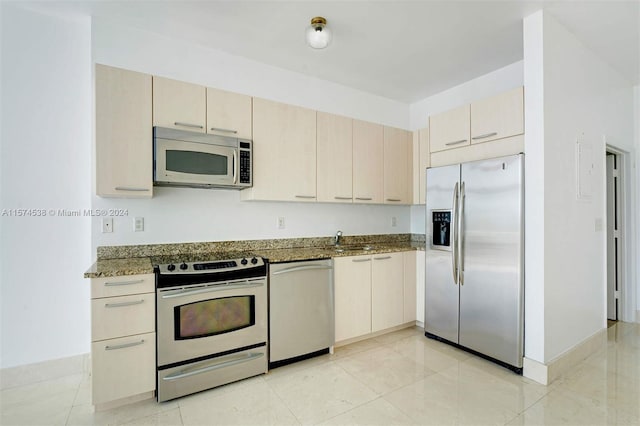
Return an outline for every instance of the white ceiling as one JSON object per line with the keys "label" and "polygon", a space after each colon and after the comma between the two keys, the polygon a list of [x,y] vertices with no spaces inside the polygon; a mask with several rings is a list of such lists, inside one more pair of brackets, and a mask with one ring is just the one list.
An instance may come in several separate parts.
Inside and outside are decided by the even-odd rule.
{"label": "white ceiling", "polygon": [[[280,1],[148,1],[83,1],[63,2],[53,1],[38,3],[36,7],[58,12],[69,12],[117,19],[127,25],[187,40],[275,66],[324,79],[406,103],[414,102],[522,59],[522,19],[543,7],[633,84],[640,84],[640,0],[628,1],[527,1],[513,0],[491,1]],[[325,50],[313,50],[305,45],[304,30],[313,16],[325,16],[334,35],[332,44]]]}

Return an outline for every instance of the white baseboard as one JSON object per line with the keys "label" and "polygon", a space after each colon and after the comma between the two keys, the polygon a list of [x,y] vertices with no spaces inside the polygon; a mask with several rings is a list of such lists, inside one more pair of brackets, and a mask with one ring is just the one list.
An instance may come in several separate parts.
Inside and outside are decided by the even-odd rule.
{"label": "white baseboard", "polygon": [[607,345],[607,329],[605,328],[597,332],[593,335],[577,345],[545,364],[539,362],[525,357],[523,365],[523,376],[542,384],[547,385],[551,383],[574,366],[601,348]]}
{"label": "white baseboard", "polygon": [[79,355],[14,367],[0,369],[0,390],[26,385],[74,374],[90,374],[91,365],[89,353]]}

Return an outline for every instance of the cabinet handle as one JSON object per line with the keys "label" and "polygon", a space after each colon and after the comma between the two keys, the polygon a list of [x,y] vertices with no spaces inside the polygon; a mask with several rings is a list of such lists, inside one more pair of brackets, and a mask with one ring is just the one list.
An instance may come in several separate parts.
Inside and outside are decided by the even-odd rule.
{"label": "cabinet handle", "polygon": [[352,197],[345,197],[335,196],[334,199],[339,200],[352,200]]}
{"label": "cabinet handle", "polygon": [[118,186],[120,187],[115,187],[115,190],[122,191],[138,192],[142,192],[149,191],[149,189],[148,188],[134,187],[122,187]]}
{"label": "cabinet handle", "polygon": [[448,146],[455,145],[467,142],[467,139],[462,139],[464,140],[460,140],[446,143],[445,145]]}
{"label": "cabinet handle", "polygon": [[373,200],[372,199],[371,197],[356,197],[356,200],[369,201]]}
{"label": "cabinet handle", "polygon": [[374,260],[384,260],[391,259],[391,256],[386,256],[382,257],[375,257]]}
{"label": "cabinet handle", "polygon": [[108,286],[116,286],[129,285],[138,284],[144,282],[144,280],[134,280],[136,281],[132,281],[112,282],[107,282],[103,285]]}
{"label": "cabinet handle", "polygon": [[145,341],[143,338],[141,341],[128,343],[117,345],[109,345],[105,346],[105,350],[114,350],[126,348],[140,345],[144,343]]}
{"label": "cabinet handle", "polygon": [[133,301],[117,303],[106,303],[105,306],[107,308],[113,308],[131,306],[141,304],[145,301],[144,300],[140,300],[138,301]]}
{"label": "cabinet handle", "polygon": [[368,262],[372,260],[369,258],[366,259],[352,259],[352,262],[360,263],[361,262]]}
{"label": "cabinet handle", "polygon": [[210,130],[212,131],[216,131],[230,133],[236,134],[238,133],[237,130],[228,129],[212,127]]}
{"label": "cabinet handle", "polygon": [[181,122],[174,122],[174,125],[179,126],[194,128],[203,129],[203,126],[201,125],[187,123]]}
{"label": "cabinet handle", "polygon": [[401,199],[391,198],[387,198],[386,201],[393,202],[399,202],[403,201]]}
{"label": "cabinet handle", "polygon": [[499,133],[496,132],[493,132],[489,133],[473,137],[471,138],[474,140],[482,139],[490,137],[495,136]]}
{"label": "cabinet handle", "polygon": [[303,195],[295,195],[295,198],[310,199],[315,199],[316,197],[317,196]]}

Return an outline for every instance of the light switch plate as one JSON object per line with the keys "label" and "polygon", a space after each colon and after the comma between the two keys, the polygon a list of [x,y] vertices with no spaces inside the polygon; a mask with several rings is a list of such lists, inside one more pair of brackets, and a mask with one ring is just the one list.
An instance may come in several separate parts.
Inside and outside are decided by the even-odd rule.
{"label": "light switch plate", "polygon": [[142,217],[135,217],[133,223],[133,227],[135,232],[140,232],[144,231],[144,218]]}
{"label": "light switch plate", "polygon": [[112,233],[113,231],[113,218],[111,217],[103,217],[101,222],[102,228],[102,233]]}

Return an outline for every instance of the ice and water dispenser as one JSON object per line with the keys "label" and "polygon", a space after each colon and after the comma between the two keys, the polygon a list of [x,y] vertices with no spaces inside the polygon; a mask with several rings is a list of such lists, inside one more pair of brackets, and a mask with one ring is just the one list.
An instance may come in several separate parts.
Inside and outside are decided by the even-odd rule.
{"label": "ice and water dispenser", "polygon": [[432,210],[431,214],[432,228],[432,238],[431,245],[433,249],[447,250],[451,250],[451,240],[452,210],[442,209],[440,210]]}

